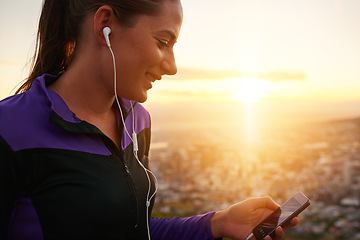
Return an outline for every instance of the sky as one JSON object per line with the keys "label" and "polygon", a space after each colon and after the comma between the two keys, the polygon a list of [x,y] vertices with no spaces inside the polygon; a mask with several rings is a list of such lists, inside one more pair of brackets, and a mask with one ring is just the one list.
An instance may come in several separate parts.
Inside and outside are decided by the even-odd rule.
{"label": "sky", "polygon": [[[360,101],[360,13],[360,1],[356,0],[192,0],[182,0],[184,12],[184,21],[178,42],[174,48],[178,67],[178,74],[174,76],[164,77],[162,81],[156,82],[149,93],[149,104],[160,102],[229,102],[234,101],[247,102],[296,101],[331,102]],[[0,99],[7,97],[28,74],[30,60],[34,50],[37,26],[42,4],[42,0],[2,0],[0,11],[0,92]]]}

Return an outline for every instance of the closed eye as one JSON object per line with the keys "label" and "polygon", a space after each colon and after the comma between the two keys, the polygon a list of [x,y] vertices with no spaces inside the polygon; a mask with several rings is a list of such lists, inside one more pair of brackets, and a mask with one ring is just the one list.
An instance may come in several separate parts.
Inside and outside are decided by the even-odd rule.
{"label": "closed eye", "polygon": [[158,44],[160,49],[161,48],[170,47],[169,42],[169,41],[161,39],[158,39]]}

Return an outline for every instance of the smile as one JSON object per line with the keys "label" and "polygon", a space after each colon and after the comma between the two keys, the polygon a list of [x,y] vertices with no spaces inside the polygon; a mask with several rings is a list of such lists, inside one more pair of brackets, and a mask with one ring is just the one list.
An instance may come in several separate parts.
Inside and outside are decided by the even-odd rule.
{"label": "smile", "polygon": [[157,76],[157,75],[151,73],[147,73],[147,78],[148,78],[150,82],[155,82],[157,80],[161,80],[162,77],[161,76]]}

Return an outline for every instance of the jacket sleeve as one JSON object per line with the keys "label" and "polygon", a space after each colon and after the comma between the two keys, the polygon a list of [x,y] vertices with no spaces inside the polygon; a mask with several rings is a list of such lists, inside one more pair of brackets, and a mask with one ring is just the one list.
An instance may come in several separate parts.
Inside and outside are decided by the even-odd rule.
{"label": "jacket sleeve", "polygon": [[15,159],[14,154],[10,147],[4,139],[0,135],[0,239],[6,239],[8,231],[9,223],[12,211],[14,206],[14,202],[18,193],[17,192],[17,187],[15,169]]}
{"label": "jacket sleeve", "polygon": [[213,240],[210,224],[211,217],[215,212],[210,212],[203,215],[198,215],[190,217],[184,218],[178,218],[176,217],[172,219],[164,218],[158,218],[160,219],[152,218],[151,221],[150,229],[151,233],[151,238],[154,240],[164,240],[168,239],[177,240],[186,240],[190,239],[195,240]]}

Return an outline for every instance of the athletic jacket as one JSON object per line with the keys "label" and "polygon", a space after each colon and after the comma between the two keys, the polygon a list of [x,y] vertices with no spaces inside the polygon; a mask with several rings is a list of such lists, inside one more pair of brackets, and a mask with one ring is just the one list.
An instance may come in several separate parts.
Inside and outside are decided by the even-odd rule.
{"label": "athletic jacket", "polygon": [[[124,130],[119,113],[117,115],[119,129],[122,135],[120,152],[114,143],[95,126],[76,117],[67,106],[60,96],[46,87],[56,80],[56,76],[45,74],[34,81],[30,90],[18,95],[12,96],[0,102],[0,239],[28,240],[33,239],[147,239],[146,208],[145,204],[148,187],[148,181],[143,168],[138,163],[133,154],[131,140]],[[213,211],[207,214],[181,219],[151,219],[151,239],[212,239],[210,221]],[[139,144],[138,157],[147,168],[150,140],[150,115],[139,103],[134,105],[134,120],[129,101],[120,98],[127,129],[132,130],[133,121]],[[151,194],[155,191],[154,181],[151,177]],[[155,200],[152,200],[149,210],[150,215]]]}

